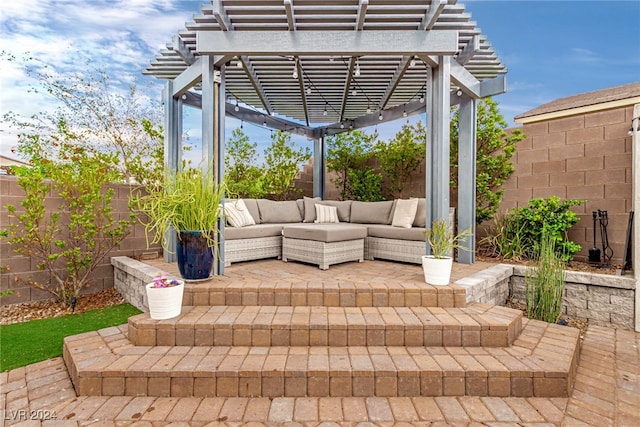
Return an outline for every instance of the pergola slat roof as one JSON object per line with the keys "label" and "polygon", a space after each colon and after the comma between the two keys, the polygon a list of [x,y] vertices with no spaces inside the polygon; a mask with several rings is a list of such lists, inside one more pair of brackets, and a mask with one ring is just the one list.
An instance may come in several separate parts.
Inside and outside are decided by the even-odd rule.
{"label": "pergola slat roof", "polygon": [[[462,4],[457,4],[455,0],[323,0],[215,0],[210,4],[201,6],[201,11],[159,54],[144,73],[162,79],[172,80],[184,72],[200,56],[196,49],[196,33],[200,31],[342,31],[445,30],[458,31],[458,52],[455,57],[460,65],[477,80],[481,81],[505,74],[507,70]],[[250,56],[219,58],[231,65],[226,68],[226,95],[233,103],[237,101],[270,114],[275,112],[308,126],[314,123],[342,122],[364,116],[370,111],[384,110],[417,101],[424,97],[427,66],[423,59],[407,55],[387,56],[368,55],[335,57],[302,55],[295,58],[290,56]],[[294,67],[298,70],[298,78],[292,78]]]}

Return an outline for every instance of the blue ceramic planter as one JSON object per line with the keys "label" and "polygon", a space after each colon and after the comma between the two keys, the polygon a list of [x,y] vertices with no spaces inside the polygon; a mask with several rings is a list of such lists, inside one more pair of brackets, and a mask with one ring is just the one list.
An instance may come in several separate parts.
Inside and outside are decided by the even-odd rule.
{"label": "blue ceramic planter", "polygon": [[202,237],[202,233],[198,231],[180,231],[176,249],[177,253],[178,265],[181,276],[186,280],[192,281],[199,280],[204,280],[210,277],[213,267],[213,262],[214,258],[212,248],[207,245],[207,241]]}

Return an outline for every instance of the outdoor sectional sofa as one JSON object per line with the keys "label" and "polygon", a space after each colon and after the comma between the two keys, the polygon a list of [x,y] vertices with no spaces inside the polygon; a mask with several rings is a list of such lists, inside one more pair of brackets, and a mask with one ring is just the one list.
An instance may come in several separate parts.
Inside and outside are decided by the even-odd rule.
{"label": "outdoor sectional sofa", "polygon": [[[425,254],[425,234],[426,202],[424,198],[417,199],[415,214],[405,217],[402,226],[398,226],[396,206],[406,206],[406,201],[361,202],[357,201],[332,201],[306,197],[293,201],[275,201],[263,199],[242,199],[242,210],[246,209],[256,224],[236,226],[226,225],[224,235],[225,239],[224,252],[226,267],[236,262],[268,258],[288,258],[315,263],[325,270],[331,264],[352,260],[362,261],[362,256],[343,257],[354,252],[347,244],[361,238],[364,240],[364,260],[382,259],[421,264],[421,256]],[[338,223],[317,223],[317,211],[316,204],[331,207],[337,215]],[[335,255],[340,251],[344,254],[335,256],[329,260],[316,260],[317,254],[308,259],[299,254],[306,251],[330,252]],[[237,206],[237,201],[227,200],[225,206]],[[453,208],[450,212],[450,223],[453,224]],[[311,247],[317,243],[323,248]]]}

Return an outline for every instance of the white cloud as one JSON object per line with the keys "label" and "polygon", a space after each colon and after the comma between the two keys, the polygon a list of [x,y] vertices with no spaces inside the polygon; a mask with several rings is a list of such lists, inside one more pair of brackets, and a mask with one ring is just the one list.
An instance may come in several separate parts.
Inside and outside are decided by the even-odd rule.
{"label": "white cloud", "polygon": [[576,62],[585,63],[594,63],[599,62],[603,59],[595,52],[584,48],[575,47],[570,49],[569,59]]}

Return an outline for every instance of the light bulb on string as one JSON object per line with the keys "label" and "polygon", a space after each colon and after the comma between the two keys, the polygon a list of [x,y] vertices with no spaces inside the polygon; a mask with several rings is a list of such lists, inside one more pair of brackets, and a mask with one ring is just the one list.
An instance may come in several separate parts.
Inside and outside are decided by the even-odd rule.
{"label": "light bulb on string", "polygon": [[239,68],[243,68],[242,62],[240,58],[239,57],[237,58],[236,67]]}
{"label": "light bulb on string", "polygon": [[407,117],[408,115],[406,111],[406,107],[407,106],[403,107],[403,117]]}
{"label": "light bulb on string", "polygon": [[410,62],[410,67],[415,67],[416,63],[416,62],[415,58],[412,58]]}
{"label": "light bulb on string", "polygon": [[383,116],[382,112],[381,111],[378,117],[379,121],[382,121],[384,117]]}
{"label": "light bulb on string", "polygon": [[344,129],[345,126],[344,123],[340,123],[340,128],[343,129]]}
{"label": "light bulb on string", "polygon": [[306,89],[306,93],[307,95],[311,95],[312,89],[311,91],[311,87],[307,87]]}
{"label": "light bulb on string", "polygon": [[327,104],[325,104],[325,108],[323,112],[323,116],[327,116],[328,114],[327,108]]}
{"label": "light bulb on string", "polygon": [[241,124],[240,129],[243,129],[243,121],[241,121]]}
{"label": "light bulb on string", "polygon": [[298,72],[297,66],[298,64],[298,60],[296,59],[293,70],[292,74],[292,78],[297,79],[299,77]]}
{"label": "light bulb on string", "polygon": [[236,102],[234,109],[237,113],[240,110],[237,99]]}
{"label": "light bulb on string", "polygon": [[355,77],[359,77],[361,75],[361,71],[359,63],[359,59],[356,59],[356,64],[355,71],[354,73]]}

